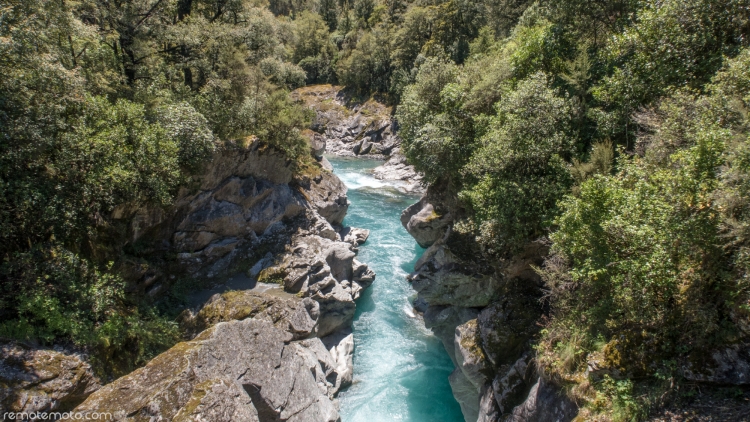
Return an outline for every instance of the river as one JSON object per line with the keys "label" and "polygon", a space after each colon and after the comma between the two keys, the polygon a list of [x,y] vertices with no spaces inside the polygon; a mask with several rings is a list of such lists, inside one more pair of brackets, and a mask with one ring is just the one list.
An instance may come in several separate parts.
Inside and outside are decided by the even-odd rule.
{"label": "river", "polygon": [[401,193],[392,184],[375,179],[368,172],[382,162],[372,160],[329,157],[337,175],[349,189],[350,208],[344,224],[349,226],[370,229],[371,233],[368,242],[361,246],[358,260],[366,263],[378,274],[375,282],[358,301],[354,325],[355,348],[353,385],[340,394],[342,422],[462,422],[463,418],[458,404],[453,397],[447,378],[454,368],[440,341],[427,330],[419,316],[415,315],[411,305],[414,292],[405,278],[413,269],[415,263],[423,251],[400,224],[400,212],[420,198]]}

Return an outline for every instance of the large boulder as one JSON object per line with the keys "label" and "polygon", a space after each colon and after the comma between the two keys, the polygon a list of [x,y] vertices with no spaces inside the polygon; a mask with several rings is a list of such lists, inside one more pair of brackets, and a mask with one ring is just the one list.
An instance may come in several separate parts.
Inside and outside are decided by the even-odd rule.
{"label": "large boulder", "polygon": [[349,243],[353,246],[357,247],[365,243],[370,235],[370,231],[366,229],[354,228],[348,227],[346,228],[342,228],[339,232],[341,239],[345,242]]}
{"label": "large boulder", "polygon": [[417,291],[419,297],[431,305],[443,305],[463,307],[483,307],[489,305],[497,295],[503,281],[493,273],[490,268],[465,261],[456,256],[441,240],[429,248],[416,264],[416,271],[408,277],[413,289]]}
{"label": "large boulder", "polygon": [[699,359],[691,359],[684,363],[681,367],[682,376],[689,381],[721,385],[730,385],[743,386],[750,385],[750,345],[746,344],[739,344],[720,350],[713,351],[710,355]]}
{"label": "large boulder", "polygon": [[573,420],[577,416],[578,408],[576,404],[562,393],[560,389],[541,377],[531,389],[525,401],[513,409],[512,413],[509,420],[516,422],[538,422],[542,421],[559,422],[568,422]]}
{"label": "large boulder", "polygon": [[179,344],[155,358],[144,367],[100,389],[74,410],[84,414],[108,412],[115,414],[116,420],[158,420],[265,421],[269,420],[304,421],[336,421],[340,419],[332,399],[337,390],[335,364],[318,338],[292,342],[294,335],[279,329],[270,321],[252,318],[239,321],[222,322],[205,331],[193,340]]}
{"label": "large boulder", "polygon": [[306,198],[311,207],[315,210],[332,225],[341,225],[346,215],[350,203],[347,197],[347,189],[343,182],[331,172],[323,170],[320,174],[304,185]]}
{"label": "large boulder", "polygon": [[250,290],[232,291],[221,294],[214,294],[195,315],[188,311],[181,316],[181,325],[188,333],[197,334],[221,322],[246,319],[250,318],[261,319],[271,322],[278,329],[291,333],[294,339],[303,339],[315,335],[320,314],[320,307],[318,303],[308,297],[303,299],[279,290],[271,290],[263,293]]}
{"label": "large boulder", "polygon": [[321,317],[319,322],[318,333],[319,336],[325,336],[340,330],[351,326],[356,309],[353,296],[351,295],[351,291],[345,283],[336,283],[333,278],[328,278],[326,283],[316,284],[313,288],[309,290],[310,297],[320,304]]}
{"label": "large boulder", "polygon": [[69,410],[84,400],[92,393],[101,387],[100,382],[93,372],[89,364],[79,355],[56,350],[39,349],[12,342],[7,342],[0,345],[0,413],[11,412],[24,412],[31,413]]}
{"label": "large boulder", "polygon": [[423,197],[418,203],[412,205],[402,212],[401,219],[401,223],[409,233],[417,242],[422,247],[427,248],[439,240],[444,236],[447,229],[452,222],[452,216],[448,213],[441,215],[436,212],[435,208],[431,203],[427,202],[427,198]]}
{"label": "large boulder", "polygon": [[352,249],[350,244],[342,242],[334,242],[328,246],[324,253],[326,262],[330,268],[331,274],[338,282],[351,280],[353,273],[353,264],[356,254]]}
{"label": "large boulder", "polygon": [[441,340],[446,351],[452,359],[454,365],[458,365],[455,351],[455,335],[457,327],[469,321],[476,319],[478,314],[479,310],[474,308],[467,308],[448,306],[429,306],[424,313],[423,317],[426,328],[431,329],[436,336]]}
{"label": "large boulder", "polygon": [[536,323],[542,314],[542,310],[537,298],[519,294],[504,297],[501,300],[482,310],[477,318],[482,347],[489,361],[496,367],[516,361],[523,353],[532,337],[540,330]]}

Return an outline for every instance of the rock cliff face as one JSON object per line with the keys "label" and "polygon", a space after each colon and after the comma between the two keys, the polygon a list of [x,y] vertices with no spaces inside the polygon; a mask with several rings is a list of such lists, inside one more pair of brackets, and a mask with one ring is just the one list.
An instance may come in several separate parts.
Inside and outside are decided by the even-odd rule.
{"label": "rock cliff face", "polygon": [[[420,201],[404,210],[401,217],[402,224],[420,245],[428,248],[415,265],[415,270],[408,278],[418,295],[413,307],[423,313],[425,325],[439,337],[456,367],[448,379],[454,395],[460,405],[466,422],[564,422],[586,418],[585,410],[579,416],[579,409],[552,380],[546,379],[536,368],[533,346],[546,311],[540,301],[543,285],[531,266],[539,266],[548,254],[548,245],[543,241],[527,243],[525,249],[506,259],[487,260],[472,237],[463,235],[453,228],[455,220],[465,215],[448,187],[430,186]],[[740,420],[748,414],[748,406],[745,402],[726,400],[711,390],[718,386],[735,386],[739,391],[750,385],[750,346],[740,343],[701,356],[677,362],[677,370],[684,379],[704,388],[701,398],[687,404],[670,404],[656,412],[651,421],[697,420]],[[624,376],[618,368],[608,366],[604,359],[593,358],[588,361],[587,377],[595,382],[606,375],[616,379]]]}
{"label": "rock cliff face", "polygon": [[384,164],[373,171],[373,175],[380,180],[399,181],[399,187],[408,192],[422,192],[421,177],[407,162],[400,150],[401,141],[397,134],[397,124],[392,118],[392,108],[372,99],[362,100],[347,92],[342,86],[318,85],[301,88],[291,93],[294,98],[305,103],[317,113],[311,129],[307,134],[314,149],[321,155],[324,150],[333,155],[354,157],[359,156],[386,160]]}
{"label": "rock cliff face", "polygon": [[373,99],[361,100],[350,94],[343,87],[328,85],[317,85],[298,89],[292,93],[293,98],[306,104],[315,110],[316,115],[311,128],[313,133],[309,134],[315,145],[324,145],[328,153],[345,156],[369,156],[377,158],[384,158],[390,156],[393,150],[399,146],[400,141],[396,135],[397,128],[391,118],[392,109]]}
{"label": "rock cliff face", "polygon": [[[165,209],[124,205],[116,209],[111,217],[125,227],[130,247],[139,251],[139,255],[152,257],[177,256],[176,262],[165,260],[172,275],[185,273],[194,278],[219,278],[236,271],[238,267],[257,261],[269,251],[278,252],[299,227],[308,226],[311,217],[335,225],[341,224],[348,208],[346,189],[342,182],[330,172],[323,169],[315,170],[315,174],[295,177],[289,162],[278,152],[264,148],[260,142],[254,140],[246,147],[229,148],[217,154],[205,173],[193,180],[192,185],[181,190],[172,208]],[[135,259],[121,264],[134,282],[133,288],[156,297],[165,290],[170,281],[153,267]]]}
{"label": "rock cliff face", "polygon": [[[248,267],[246,278],[265,285],[265,292],[243,291],[214,295],[200,310],[183,312],[181,326],[194,339],[177,345],[137,371],[102,388],[75,409],[81,412],[121,411],[121,418],[131,420],[149,419],[178,420],[338,421],[336,394],[341,387],[351,383],[353,342],[350,328],[356,307],[354,300],[376,279],[373,271],[355,259],[358,246],[367,240],[367,230],[340,227],[349,205],[344,184],[323,167],[308,175],[294,175],[285,158],[255,141],[243,148],[220,153],[192,190],[184,189],[172,209],[163,212],[138,210],[128,215],[126,210],[116,217],[128,219],[131,240],[157,252],[167,250],[178,257],[177,267],[192,278],[219,279]],[[138,283],[149,295],[169,280],[146,272]],[[312,153],[319,156],[326,146],[312,144]]]}
{"label": "rock cliff face", "polygon": [[182,322],[193,329],[207,328],[191,341],[181,343],[151,361],[144,367],[98,390],[74,410],[85,414],[113,412],[117,420],[152,420],[269,421],[339,421],[335,397],[340,387],[350,381],[351,348],[347,336],[329,341],[328,346],[317,336],[321,312],[317,302],[309,298],[301,299],[280,290],[274,293],[234,292],[214,296],[196,315],[188,315]]}
{"label": "rock cliff face", "polygon": [[101,387],[100,382],[93,373],[92,369],[82,356],[61,349],[49,350],[40,349],[16,343],[2,343],[0,347],[0,414],[7,412],[22,412],[31,413],[69,410],[82,401],[91,393]]}
{"label": "rock cliff face", "polygon": [[530,266],[539,264],[548,251],[544,243],[532,242],[520,253],[508,259],[490,262],[485,260],[473,241],[452,230],[455,215],[463,212],[433,186],[421,200],[404,211],[401,218],[403,225],[421,246],[429,248],[415,265],[415,271],[408,277],[418,294],[414,306],[423,313],[425,323],[442,341],[456,368],[449,378],[450,385],[467,422],[528,421],[571,421],[577,414],[576,405],[559,393],[556,387],[538,375],[534,363],[532,345],[539,328],[538,323],[544,312],[540,303],[541,281]]}
{"label": "rock cliff face", "polygon": [[[173,206],[167,209],[127,204],[117,207],[111,217],[111,234],[127,238],[125,251],[136,251],[116,265],[129,282],[131,292],[157,298],[178,278],[192,278],[219,285],[238,272],[247,282],[246,290],[215,294],[197,309],[184,311],[179,320],[188,341],[176,345],[136,371],[103,387],[80,357],[49,350],[24,349],[20,344],[0,347],[0,402],[6,411],[47,411],[61,409],[87,413],[116,412],[117,420],[296,421],[339,421],[336,396],[340,388],[351,383],[353,343],[350,327],[360,292],[371,285],[376,276],[366,265],[356,260],[357,248],[368,239],[368,230],[341,227],[349,205],[344,184],[322,165],[297,174],[283,155],[252,139],[245,143],[218,152],[209,166],[180,191]],[[311,145],[313,154],[321,154],[325,146]]]}

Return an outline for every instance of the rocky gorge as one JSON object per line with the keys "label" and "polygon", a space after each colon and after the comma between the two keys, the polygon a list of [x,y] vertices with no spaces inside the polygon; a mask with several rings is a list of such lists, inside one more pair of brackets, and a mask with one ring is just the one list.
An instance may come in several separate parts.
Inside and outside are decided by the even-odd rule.
{"label": "rocky gorge", "polygon": [[[306,131],[316,163],[301,173],[283,155],[251,137],[218,152],[204,173],[181,189],[173,207],[166,209],[126,203],[113,210],[109,231],[127,238],[130,249],[139,251],[116,264],[127,277],[129,291],[157,300],[182,279],[200,280],[202,288],[192,293],[192,305],[177,318],[185,339],[140,368],[113,380],[97,377],[85,353],[68,347],[47,348],[4,340],[0,346],[0,411],[29,412],[76,411],[84,414],[111,413],[119,420],[230,421],[458,421],[573,421],[579,406],[536,367],[534,345],[548,310],[542,300],[544,284],[535,270],[549,253],[548,241],[529,241],[522,251],[493,261],[456,225],[465,213],[450,187],[436,184],[426,187],[402,154],[391,109],[374,100],[360,101],[340,87],[324,85],[301,88],[292,95],[317,113],[310,131]],[[750,377],[749,352],[739,346],[714,353],[707,364],[684,363],[681,374],[692,382],[716,385],[746,385]],[[603,362],[589,361],[589,375],[617,374]]]}
{"label": "rocky gorge", "polygon": [[[157,299],[181,276],[208,281],[210,295],[178,318],[186,340],[155,358],[145,366],[110,383],[97,379],[83,357],[73,351],[58,350],[55,359],[38,357],[51,352],[9,343],[0,373],[5,388],[0,399],[6,411],[72,410],[92,414],[112,411],[121,420],[161,420],[340,421],[339,393],[355,380],[353,323],[357,307],[354,303],[375,280],[375,273],[356,256],[370,234],[367,229],[343,227],[350,204],[345,184],[331,172],[334,168],[324,155],[386,161],[369,171],[370,177],[405,194],[425,193],[419,201],[402,212],[400,223],[425,251],[395,283],[404,283],[405,274],[417,294],[412,306],[422,315],[423,324],[439,338],[454,367],[447,381],[466,421],[533,420],[572,420],[577,408],[535,370],[531,345],[543,310],[539,305],[540,281],[529,265],[540,263],[547,246],[537,242],[499,266],[481,261],[451,228],[460,210],[435,186],[424,192],[419,176],[400,153],[396,127],[390,109],[373,100],[358,104],[337,86],[313,86],[292,94],[317,112],[308,138],[320,168],[307,175],[296,175],[284,157],[253,138],[217,154],[206,173],[182,190],[173,208],[166,210],[128,204],[118,207],[111,217],[142,255],[172,256],[155,266],[152,259],[132,258],[119,264],[130,276],[130,289]],[[35,369],[47,361],[46,373]],[[433,396],[426,401],[453,399]]]}
{"label": "rocky gorge", "polygon": [[[109,383],[96,377],[82,354],[72,350],[49,350],[10,341],[2,346],[0,403],[4,412],[76,411],[84,414],[111,413],[119,420],[258,420],[339,421],[336,396],[340,388],[351,383],[353,342],[350,327],[356,306],[354,302],[376,277],[372,270],[355,259],[357,247],[367,239],[368,231],[340,226],[349,207],[344,184],[318,164],[304,176],[292,171],[292,164],[283,155],[252,138],[218,152],[203,174],[181,190],[173,206],[168,209],[126,204],[114,209],[111,230],[123,233],[139,254],[116,264],[128,277],[128,290],[157,299],[180,279],[200,280],[213,293],[208,300],[184,311],[178,320],[186,339],[140,368]],[[226,287],[227,280],[240,280],[230,288]]]}
{"label": "rocky gorge", "polygon": [[523,251],[498,264],[484,260],[471,239],[466,239],[453,230],[453,225],[464,212],[449,190],[440,186],[431,186],[425,191],[420,178],[400,152],[396,124],[388,114],[390,110],[373,100],[358,104],[335,86],[314,86],[297,90],[296,95],[316,111],[311,137],[337,156],[382,159],[386,163],[370,171],[375,179],[405,181],[404,192],[421,193],[421,199],[401,212],[400,223],[424,251],[419,253],[407,278],[416,295],[411,305],[422,317],[423,324],[440,339],[455,368],[448,378],[453,397],[459,404],[465,421],[570,421],[577,415],[577,406],[563,394],[557,386],[539,374],[534,364],[533,341],[540,328],[540,321],[545,311],[541,305],[542,281],[532,267],[541,265],[549,246],[543,242],[530,242]]}
{"label": "rocky gorge", "polygon": [[[528,242],[522,250],[499,259],[488,259],[471,236],[462,233],[458,222],[464,212],[447,186],[437,184],[429,187],[419,201],[406,208],[401,215],[401,224],[417,242],[426,249],[408,278],[417,295],[412,305],[423,314],[425,324],[440,339],[455,367],[449,378],[453,396],[459,401],[465,422],[530,421],[563,421],[586,420],[580,416],[578,404],[569,398],[561,382],[548,376],[536,366],[535,344],[549,310],[544,300],[545,286],[537,269],[549,264],[549,241],[545,239]],[[737,344],[728,348],[716,350],[701,359],[677,361],[679,376],[706,391],[688,405],[672,404],[646,419],[656,421],[684,421],[745,420],[748,414],[747,405],[725,397],[721,389],[734,388],[736,392],[748,385],[750,363],[747,344]],[[601,356],[588,359],[585,376],[595,382],[604,378],[621,379],[623,375],[617,366]]]}
{"label": "rocky gorge", "polygon": [[432,185],[420,201],[404,210],[401,216],[403,226],[426,250],[409,276],[412,287],[419,293],[413,305],[423,313],[425,325],[439,337],[456,367],[449,379],[454,396],[461,406],[465,421],[572,421],[577,414],[577,406],[552,383],[539,374],[534,364],[533,340],[538,332],[544,311],[542,303],[542,281],[532,267],[541,265],[549,247],[542,241],[529,243],[523,251],[498,263],[485,260],[473,241],[453,230],[454,217],[462,212],[444,189]]}

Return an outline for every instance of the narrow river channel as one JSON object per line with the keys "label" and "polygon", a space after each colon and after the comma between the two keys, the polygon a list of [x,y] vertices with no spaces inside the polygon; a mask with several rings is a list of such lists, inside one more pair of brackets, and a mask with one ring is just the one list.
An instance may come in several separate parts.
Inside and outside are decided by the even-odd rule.
{"label": "narrow river channel", "polygon": [[398,421],[421,422],[459,422],[463,420],[459,406],[453,397],[448,381],[453,365],[438,339],[432,335],[412,309],[409,299],[415,294],[405,278],[423,251],[400,224],[400,212],[420,198],[399,192],[394,185],[377,180],[370,175],[370,170],[379,165],[379,161],[329,157],[337,175],[349,189],[348,195],[351,202],[345,225],[368,229],[372,232],[367,243],[360,247],[359,260],[368,264],[377,274],[376,281],[358,301],[354,327],[356,349],[354,357],[354,384],[340,395],[342,422],[385,422]]}

